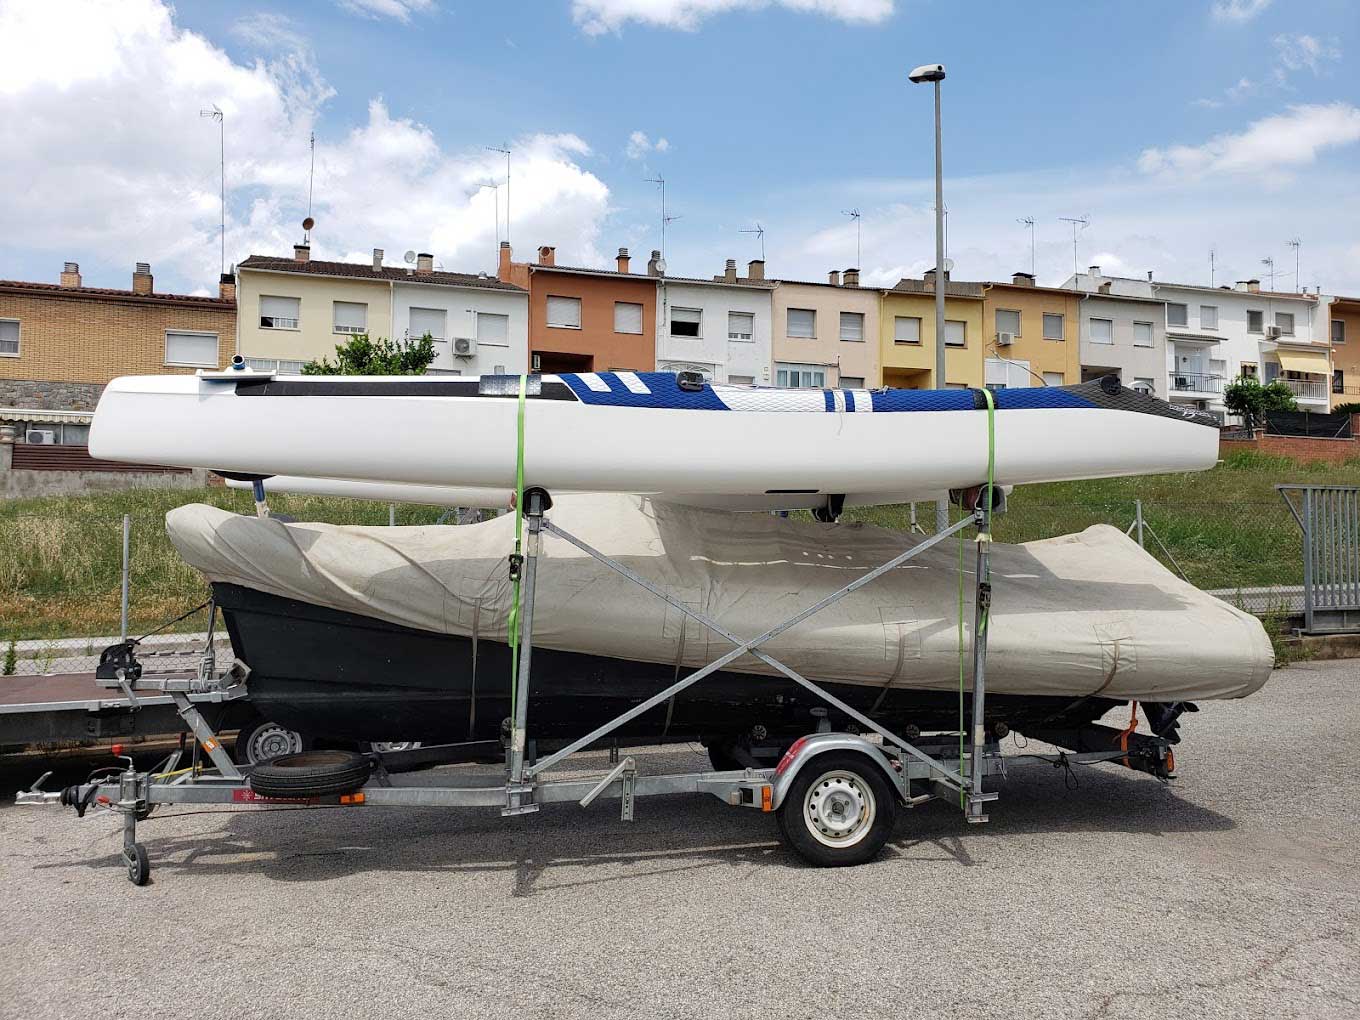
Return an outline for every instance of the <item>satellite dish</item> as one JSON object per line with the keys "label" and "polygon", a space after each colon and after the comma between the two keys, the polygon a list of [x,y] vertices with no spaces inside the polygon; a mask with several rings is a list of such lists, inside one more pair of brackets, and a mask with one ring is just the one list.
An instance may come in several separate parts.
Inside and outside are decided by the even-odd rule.
{"label": "satellite dish", "polygon": [[945,273],[951,273],[955,264],[953,259],[949,258],[945,258],[943,261],[943,268]]}
{"label": "satellite dish", "polygon": [[666,263],[664,259],[658,259],[656,263],[657,273],[664,274],[666,270]]}
{"label": "satellite dish", "polygon": [[308,215],[302,222],[303,231],[310,231],[314,226],[314,219]]}
{"label": "satellite dish", "polygon": [[405,251],[404,261],[409,264],[414,264],[416,260],[416,253],[412,250]]}

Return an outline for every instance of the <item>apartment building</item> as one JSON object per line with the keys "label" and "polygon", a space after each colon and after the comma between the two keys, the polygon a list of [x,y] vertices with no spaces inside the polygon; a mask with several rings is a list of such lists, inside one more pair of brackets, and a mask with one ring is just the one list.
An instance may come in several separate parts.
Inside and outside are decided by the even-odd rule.
{"label": "apartment building", "polygon": [[[1088,272],[1068,279],[1063,288],[1078,294],[1078,329],[1081,381],[1089,381],[1111,374],[1124,384],[1167,400],[1172,396],[1168,376],[1168,350],[1165,305],[1153,295],[1151,281],[1104,277],[1097,266],[1092,266]],[[1182,392],[1180,396],[1206,409],[1209,396]]]}
{"label": "apartment building", "polygon": [[93,410],[105,385],[116,376],[138,374],[186,374],[202,368],[215,369],[230,363],[236,324],[235,283],[229,275],[221,277],[217,296],[207,297],[156,292],[150,265],[137,263],[128,290],[85,286],[78,262],[66,262],[56,283],[0,280],[0,424],[15,429],[21,442],[32,432],[36,440],[71,445],[85,444]]}
{"label": "apartment building", "polygon": [[[709,279],[676,277],[658,274],[656,290],[656,368],[660,371],[694,371],[713,381],[767,385],[772,383],[771,319],[774,283],[757,276],[738,277],[735,260],[727,260],[723,274]],[[760,263],[752,263],[756,273],[760,274]]]}
{"label": "apartment building", "polygon": [[[920,279],[903,278],[892,289],[881,292],[880,354],[882,367],[882,385],[914,389],[936,388],[936,331],[935,274],[932,269]],[[945,318],[946,376],[943,386],[950,388],[981,387],[984,383],[984,293],[982,284],[950,280],[945,273]]]}
{"label": "apartment building", "polygon": [[[878,338],[880,334],[880,291],[859,286],[859,270],[852,268],[842,272],[832,271],[826,283],[778,280],[772,294],[772,330],[773,382],[779,387],[820,386],[847,388],[879,387],[883,382]],[[750,277],[759,279],[764,277],[764,261],[750,263]]]}
{"label": "apartment building", "polygon": [[528,294],[525,290],[485,274],[466,274],[435,270],[433,255],[421,252],[412,266],[386,267],[382,249],[374,249],[372,263],[351,263],[311,260],[308,245],[296,245],[292,259],[253,255],[236,266],[240,308],[237,350],[252,367],[285,372],[298,372],[306,362],[334,355],[336,347],[354,334],[403,339],[431,335],[437,350],[430,374],[465,374],[520,373],[527,369]]}
{"label": "apartment building", "polygon": [[1328,321],[1332,375],[1331,382],[1331,408],[1343,403],[1360,402],[1360,297],[1332,297],[1329,306]]}
{"label": "apartment building", "polygon": [[1080,334],[1080,296],[1072,291],[1036,286],[1033,274],[1017,272],[1009,283],[998,282],[983,284],[984,376],[987,386],[1024,387],[1044,385],[1057,386],[1081,381]]}

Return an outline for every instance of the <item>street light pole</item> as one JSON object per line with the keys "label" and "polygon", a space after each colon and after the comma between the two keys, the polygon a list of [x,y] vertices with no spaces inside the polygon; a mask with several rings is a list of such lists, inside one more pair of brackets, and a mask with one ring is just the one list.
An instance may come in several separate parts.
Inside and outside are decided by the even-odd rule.
{"label": "street light pole", "polygon": [[[942,140],[941,83],[946,77],[945,67],[940,64],[919,66],[910,73],[909,80],[914,83],[934,83],[935,131],[935,201],[936,253],[934,283],[936,313],[935,332],[935,388],[946,389],[945,295],[944,211],[942,173]],[[937,502],[936,517],[937,534],[948,527],[949,506],[947,496],[941,496]]]}

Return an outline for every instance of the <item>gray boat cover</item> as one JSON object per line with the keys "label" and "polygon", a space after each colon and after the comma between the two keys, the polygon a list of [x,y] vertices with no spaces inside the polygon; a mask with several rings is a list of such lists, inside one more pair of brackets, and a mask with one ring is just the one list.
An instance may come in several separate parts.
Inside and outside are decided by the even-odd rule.
{"label": "gray boat cover", "polygon": [[[988,690],[1008,694],[1112,697],[1164,701],[1243,697],[1263,685],[1274,663],[1270,642],[1259,620],[1183,582],[1117,529],[1099,525],[1074,535],[1018,545],[993,544],[994,597],[989,638]],[[511,594],[506,568],[515,529],[512,515],[468,526],[364,527],[295,523],[241,516],[206,505],[188,505],[167,514],[168,536],[184,559],[207,578],[428,631],[504,641]],[[864,524],[831,524],[685,508],[627,495],[578,495],[560,498],[549,519],[743,637],[759,635],[921,539]],[[809,678],[943,691],[959,686],[960,549],[948,540],[774,638],[764,649]],[[705,665],[732,645],[557,536],[545,534],[538,574],[533,637],[539,647],[689,667]],[[974,550],[970,542],[963,551],[964,641],[971,641]],[[773,672],[748,655],[729,668],[755,673]]]}

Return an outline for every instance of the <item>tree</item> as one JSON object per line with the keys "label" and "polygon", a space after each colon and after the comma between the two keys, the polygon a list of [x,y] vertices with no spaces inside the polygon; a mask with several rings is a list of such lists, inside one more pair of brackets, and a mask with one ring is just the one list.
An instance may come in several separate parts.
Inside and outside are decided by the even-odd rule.
{"label": "tree", "polygon": [[1225,387],[1223,398],[1224,405],[1229,411],[1242,417],[1247,428],[1253,428],[1263,421],[1268,411],[1297,411],[1298,407],[1294,395],[1283,381],[1278,379],[1264,386],[1253,376],[1239,376]]}
{"label": "tree", "polygon": [[395,341],[380,337],[374,341],[366,334],[357,334],[336,346],[336,361],[325,358],[309,362],[302,367],[302,375],[423,375],[436,356],[432,336],[427,333],[421,338]]}

